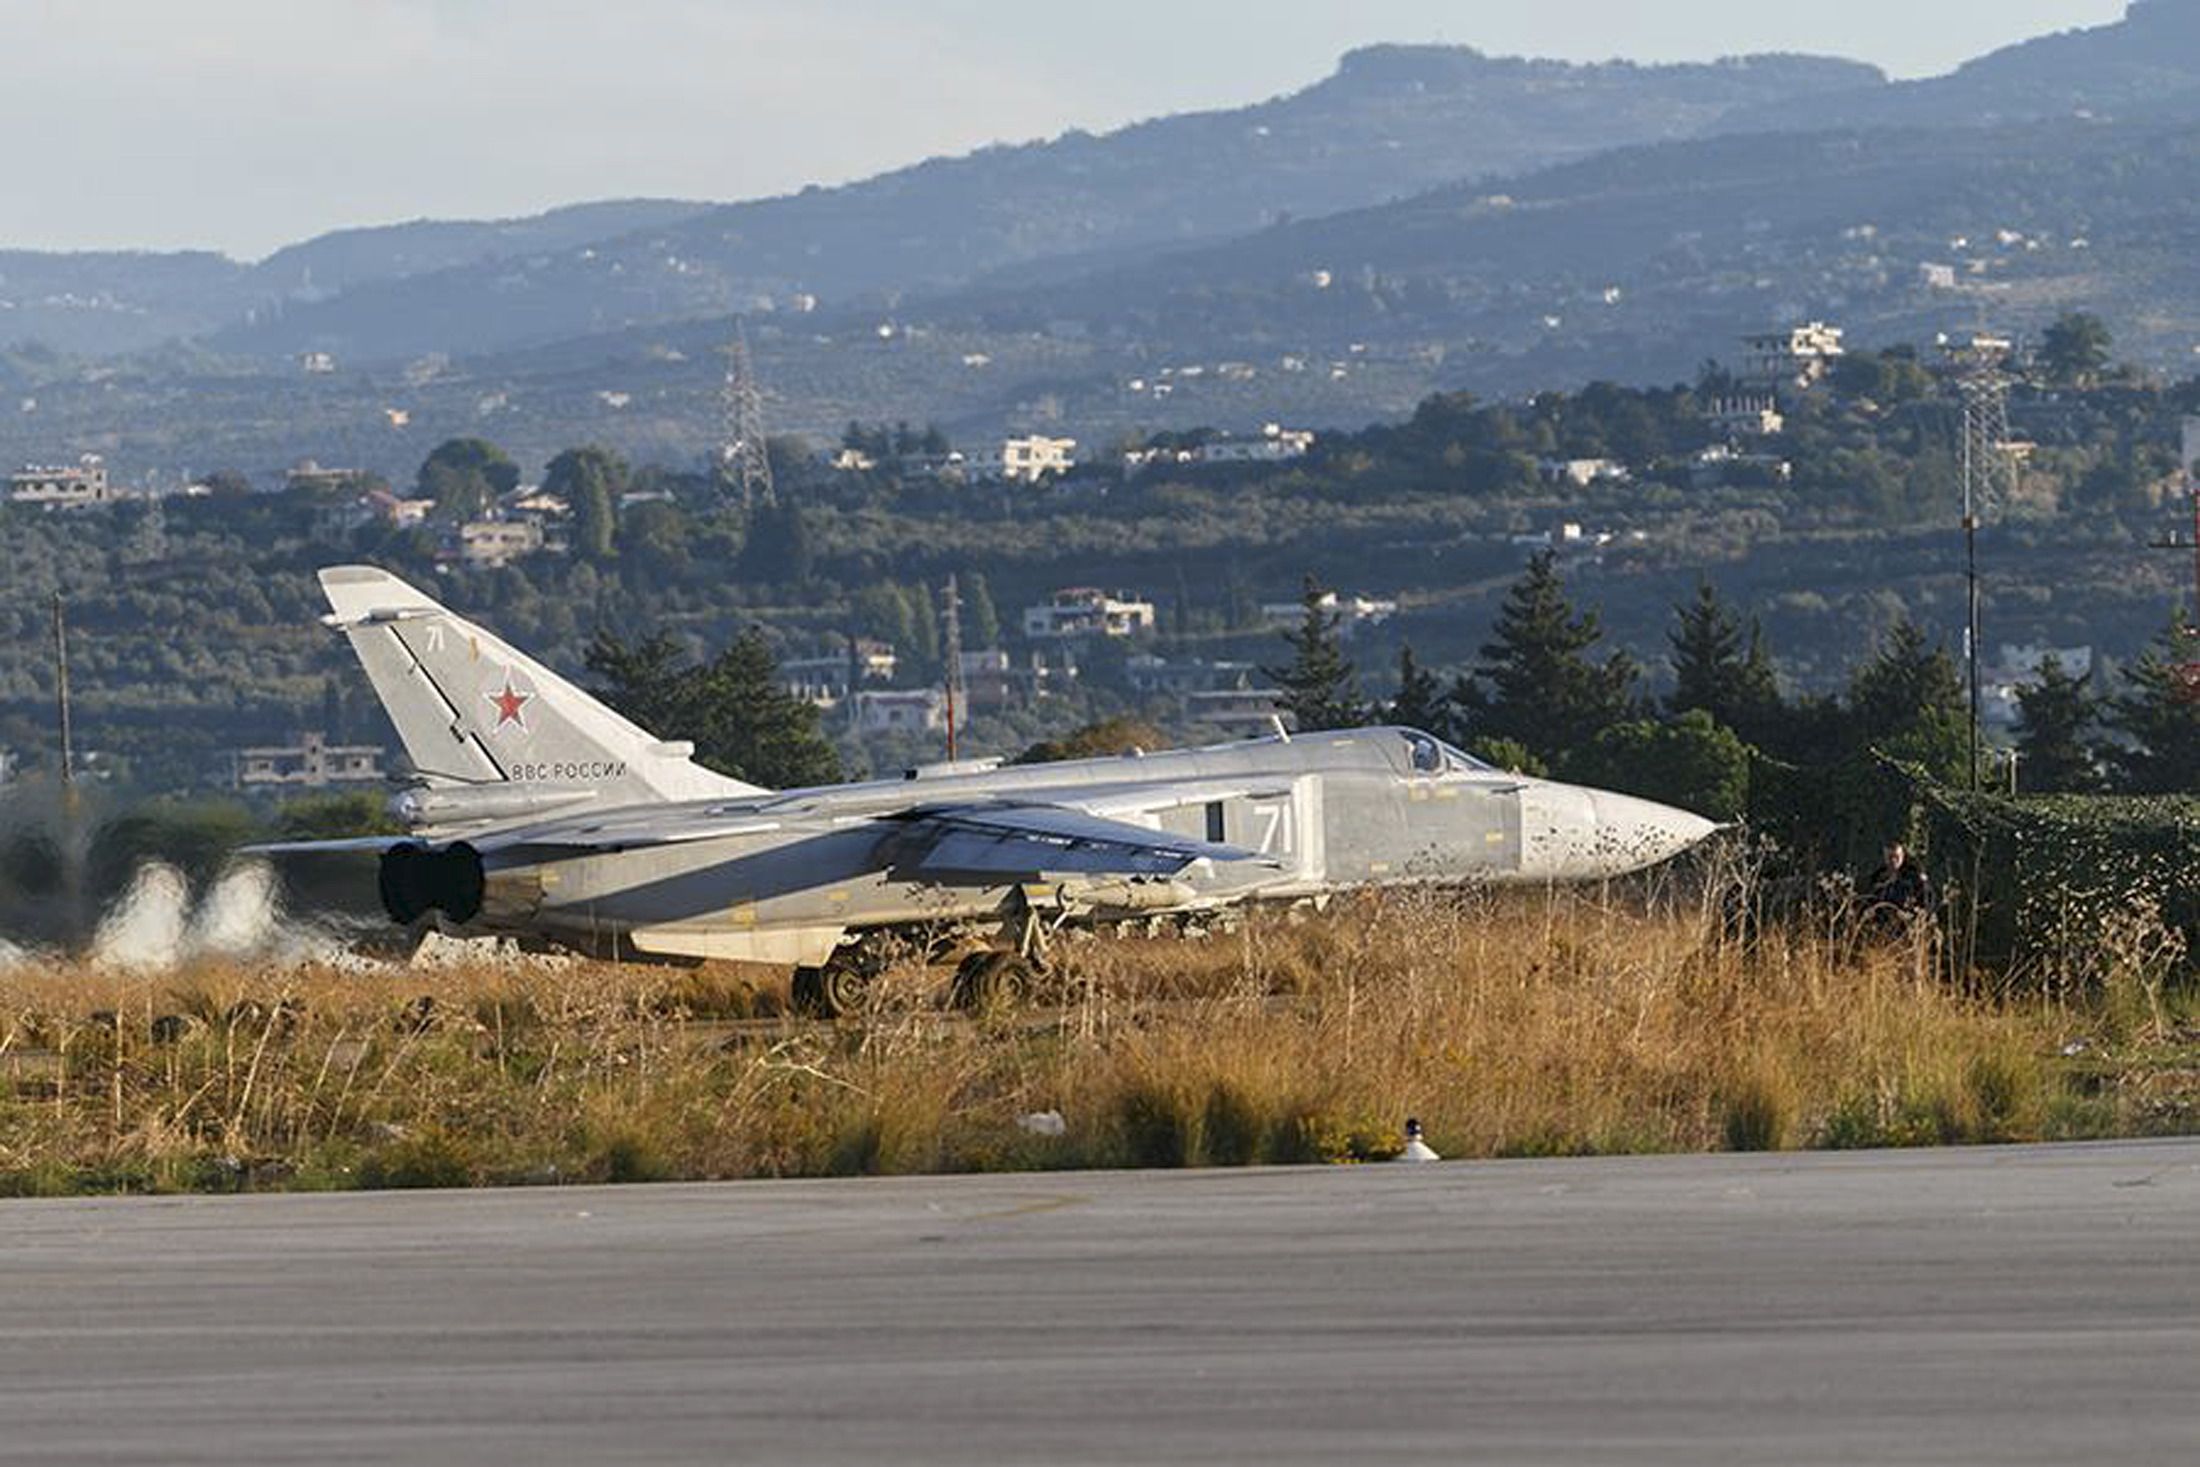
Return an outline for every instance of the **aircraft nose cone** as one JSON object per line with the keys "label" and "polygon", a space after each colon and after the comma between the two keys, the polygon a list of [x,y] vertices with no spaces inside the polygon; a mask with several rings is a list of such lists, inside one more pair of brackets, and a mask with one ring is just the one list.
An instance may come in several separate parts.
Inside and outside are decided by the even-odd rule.
{"label": "aircraft nose cone", "polygon": [[1657,865],[1692,848],[1717,831],[1718,824],[1686,811],[1635,797],[1596,790],[1590,797],[1595,819],[1595,845],[1598,864],[1612,875],[1624,874]]}

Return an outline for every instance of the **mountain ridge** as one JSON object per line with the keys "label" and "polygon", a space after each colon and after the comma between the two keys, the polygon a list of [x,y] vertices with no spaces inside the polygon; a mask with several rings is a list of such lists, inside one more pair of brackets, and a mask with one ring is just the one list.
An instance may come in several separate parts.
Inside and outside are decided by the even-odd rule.
{"label": "mountain ridge", "polygon": [[1068,254],[1226,237],[1290,215],[1317,214],[1415,192],[1437,181],[1518,171],[1639,138],[1694,135],[1752,97],[1842,90],[1884,78],[1862,63],[1787,55],[1650,67],[1494,58],[1466,48],[1384,45],[1353,50],[1327,78],[1253,105],[1148,119],[1100,136],[1073,129],[1055,138],[927,160],[852,184],[718,206],[693,217],[572,248],[547,264],[509,271],[496,260],[420,278],[419,296],[386,277],[334,301],[286,305],[213,337],[217,348],[265,357],[313,348],[381,360],[443,348],[422,332],[448,328],[487,348],[633,323],[788,304],[816,295],[831,301],[953,286],[981,272]]}
{"label": "mountain ridge", "polygon": [[2030,38],[1971,59],[1947,74],[1819,97],[1806,124],[1770,107],[1740,107],[1721,123],[1719,131],[1808,130],[1866,127],[1982,125],[2056,117],[2200,114],[2200,6],[2189,0],[2133,0],[2122,20]]}

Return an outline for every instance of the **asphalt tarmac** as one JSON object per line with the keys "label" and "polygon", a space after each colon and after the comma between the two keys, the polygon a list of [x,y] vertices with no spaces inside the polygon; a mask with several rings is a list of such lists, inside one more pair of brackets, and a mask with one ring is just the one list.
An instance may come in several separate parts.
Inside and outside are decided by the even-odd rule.
{"label": "asphalt tarmac", "polygon": [[2200,1144],[2160,1143],[2060,1149],[1514,1163],[1231,1173],[1045,1176],[461,1193],[0,1203],[0,1462],[214,1463],[1041,1462],[2087,1463],[2192,1461],[2200,1437]]}

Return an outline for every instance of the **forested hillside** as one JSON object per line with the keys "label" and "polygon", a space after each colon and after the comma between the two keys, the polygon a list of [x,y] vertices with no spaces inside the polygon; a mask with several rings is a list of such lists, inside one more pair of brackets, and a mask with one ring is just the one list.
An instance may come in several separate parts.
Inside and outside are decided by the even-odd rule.
{"label": "forested hillside", "polygon": [[[1855,353],[1769,437],[1730,457],[1706,407],[1730,387],[1718,378],[1659,390],[1600,385],[1507,404],[1453,394],[1428,399],[1405,421],[1327,437],[1299,463],[1228,468],[1162,467],[1131,478],[1105,465],[1045,488],[938,483],[890,458],[868,473],[835,473],[788,441],[776,446],[788,509],[747,521],[705,477],[630,468],[610,454],[585,482],[554,470],[552,488],[597,496],[564,534],[573,552],[532,555],[503,570],[471,570],[449,559],[447,527],[350,529],[327,490],[227,494],[62,516],[15,508],[0,514],[0,743],[38,759],[51,746],[47,597],[65,589],[75,623],[80,736],[156,786],[192,785],[220,767],[222,750],[305,727],[376,736],[379,720],[340,646],[318,627],[314,567],[361,557],[391,566],[570,670],[599,628],[634,640],[661,628],[700,654],[761,623],[779,656],[836,655],[851,633],[895,642],[902,686],[927,686],[941,675],[937,589],[950,573],[985,588],[986,614],[968,625],[1023,658],[1019,611],[1069,584],[1124,588],[1158,605],[1153,639],[1087,647],[1074,690],[971,729],[972,747],[1006,752],[1095,717],[1135,713],[1186,733],[1177,704],[1132,685],[1129,657],[1275,664],[1283,647],[1259,607],[1294,597],[1304,577],[1401,603],[1396,617],[1363,630],[1351,647],[1372,693],[1391,685],[1401,644],[1447,676],[1475,666],[1499,600],[1534,547],[1553,545],[1572,593],[1602,610],[1610,641],[1657,675],[1673,610],[1704,575],[1758,620],[1785,684],[1797,694],[1841,687],[1873,638],[1908,620],[1949,646],[1962,628],[1955,406],[1919,352]],[[2106,662],[2137,657],[2183,597],[2187,562],[2143,548],[2182,519],[2173,479],[2180,415],[2200,408],[2200,387],[2156,388],[2082,355],[2038,362],[2011,406],[2015,429],[2033,445],[2015,492],[1986,532],[1989,642],[2093,646]],[[1578,485],[1549,464],[1609,460],[1612,473]]]}

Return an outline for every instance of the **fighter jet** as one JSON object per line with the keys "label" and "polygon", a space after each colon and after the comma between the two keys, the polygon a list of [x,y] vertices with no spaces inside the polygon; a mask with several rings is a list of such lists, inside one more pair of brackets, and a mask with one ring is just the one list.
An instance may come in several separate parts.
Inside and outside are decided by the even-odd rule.
{"label": "fighter jet", "polygon": [[547,668],[384,570],[352,566],[321,571],[331,625],[347,637],[405,746],[416,780],[392,805],[411,833],[400,838],[260,847],[269,854],[362,849],[378,855],[380,901],[394,923],[467,935],[508,935],[597,955],[643,960],[737,960],[793,967],[797,1006],[831,1015],[855,1008],[896,942],[974,944],[957,969],[956,996],[974,1007],[1010,1002],[1034,979],[1047,935],[1065,926],[1157,917],[1191,919],[1248,903],[1316,901],[1347,889],[1425,884],[1576,882],[1620,876],[1669,860],[1712,834],[1713,822],[1645,800],[1501,772],[1418,730],[1385,727],[1268,738],[1206,748],[1026,767],[983,761],[918,768],[897,779],[779,792],[744,784],[696,764],[691,744],[659,740]]}

